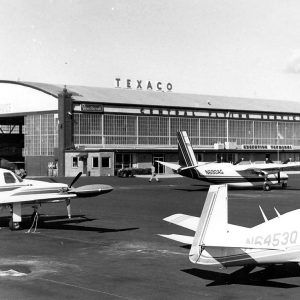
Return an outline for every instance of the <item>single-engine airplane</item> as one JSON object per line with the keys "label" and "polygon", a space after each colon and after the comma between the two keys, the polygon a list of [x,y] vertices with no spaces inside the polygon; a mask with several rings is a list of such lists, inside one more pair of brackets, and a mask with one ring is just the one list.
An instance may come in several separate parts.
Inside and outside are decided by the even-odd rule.
{"label": "single-engine airplane", "polygon": [[157,161],[159,163],[174,170],[174,171],[183,176],[208,182],[212,184],[222,184],[226,183],[230,186],[239,187],[250,187],[260,185],[267,191],[271,190],[271,185],[281,185],[283,189],[287,187],[288,174],[282,171],[300,170],[300,162],[276,163],[250,164],[233,164],[229,163],[203,162],[197,162],[193,149],[186,131],[177,132],[178,142],[179,164]]}
{"label": "single-engine airplane", "polygon": [[22,220],[22,216],[21,209],[23,205],[31,205],[34,209],[34,216],[37,215],[37,207],[43,203],[54,203],[66,201],[68,217],[71,218],[71,211],[70,202],[71,198],[80,197],[91,197],[110,192],[114,189],[109,185],[97,184],[81,186],[76,188],[72,187],[82,174],[80,171],[69,186],[63,183],[44,182],[44,181],[26,179],[22,179],[10,170],[0,168],[0,207],[9,207],[12,213],[12,217],[9,222],[9,228],[12,230],[16,230],[20,229],[20,223]]}
{"label": "single-engine airplane", "polygon": [[288,212],[282,215],[274,208],[277,215],[274,219],[268,220],[260,206],[261,212],[265,222],[251,228],[234,225],[228,223],[228,206],[227,185],[211,185],[204,204],[200,218],[183,214],[175,214],[163,219],[166,221],[189,229],[196,232],[194,236],[189,236],[173,234],[161,236],[180,242],[191,245],[189,256],[190,261],[195,264],[226,267],[235,266],[243,266],[247,267],[251,266],[290,263],[300,263],[300,209]]}

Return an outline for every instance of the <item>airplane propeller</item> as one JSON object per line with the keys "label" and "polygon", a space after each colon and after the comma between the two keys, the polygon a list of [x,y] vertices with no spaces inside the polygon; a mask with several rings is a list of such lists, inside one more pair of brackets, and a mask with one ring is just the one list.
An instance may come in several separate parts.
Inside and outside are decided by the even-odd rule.
{"label": "airplane propeller", "polygon": [[81,176],[82,174],[82,172],[79,172],[73,180],[69,186],[70,189],[77,181]]}
{"label": "airplane propeller", "polygon": [[[65,201],[66,203],[68,218],[71,219],[71,206],[70,199],[66,199]],[[79,172],[69,185],[68,188],[69,186],[69,190],[71,190],[73,185],[74,185],[81,176],[82,174],[82,172]]]}
{"label": "airplane propeller", "polygon": [[[93,184],[77,187],[76,188],[72,187],[80,177],[82,174],[82,172],[79,172],[68,187],[67,193],[74,194],[76,194],[78,198],[79,197],[91,197],[110,192],[113,190],[113,187],[109,185],[103,184]],[[71,212],[70,199],[66,199],[65,201],[67,206],[68,216],[70,219],[71,217]]]}

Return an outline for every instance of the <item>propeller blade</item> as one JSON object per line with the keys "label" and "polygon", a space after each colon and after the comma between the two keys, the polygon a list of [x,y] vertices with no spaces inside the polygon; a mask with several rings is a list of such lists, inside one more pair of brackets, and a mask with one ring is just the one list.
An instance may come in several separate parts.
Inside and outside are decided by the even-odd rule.
{"label": "propeller blade", "polygon": [[75,184],[78,179],[79,179],[82,174],[82,172],[79,172],[73,180],[69,186],[70,189],[73,185],[74,184]]}
{"label": "propeller blade", "polygon": [[281,180],[280,176],[280,172],[278,172],[278,182],[280,185],[280,180]]}
{"label": "propeller blade", "polygon": [[71,219],[71,208],[70,199],[66,199],[65,202],[66,202],[67,210],[68,218]]}

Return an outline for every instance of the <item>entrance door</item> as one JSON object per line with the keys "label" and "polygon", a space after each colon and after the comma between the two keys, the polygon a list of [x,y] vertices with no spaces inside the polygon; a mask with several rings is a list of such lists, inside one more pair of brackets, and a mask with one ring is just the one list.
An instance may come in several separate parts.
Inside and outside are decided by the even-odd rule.
{"label": "entrance door", "polygon": [[132,167],[132,154],[126,153],[117,153],[115,156],[115,169],[117,170],[119,169]]}
{"label": "entrance door", "polygon": [[164,156],[154,156],[153,159],[153,164],[155,168],[155,172],[158,174],[163,174],[165,172],[164,167],[164,166],[156,162],[157,161],[164,161]]}

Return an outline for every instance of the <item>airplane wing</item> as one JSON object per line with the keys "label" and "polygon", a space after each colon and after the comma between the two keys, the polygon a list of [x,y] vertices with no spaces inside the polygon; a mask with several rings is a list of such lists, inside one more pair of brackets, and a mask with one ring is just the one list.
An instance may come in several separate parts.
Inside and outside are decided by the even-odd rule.
{"label": "airplane wing", "polygon": [[172,215],[163,219],[163,220],[191,230],[195,231],[197,230],[197,226],[199,222],[199,217],[189,216],[191,215],[179,214],[175,214],[173,215]]}
{"label": "airplane wing", "polygon": [[165,162],[159,161],[155,161],[158,163],[172,169],[173,170],[178,171],[180,168],[180,171],[182,171],[190,169],[194,169],[200,166],[208,165],[212,163],[210,162],[199,162],[195,165],[183,167],[177,164]]}
{"label": "airplane wing", "polygon": [[180,169],[181,167],[180,165],[166,162],[158,161],[156,161],[156,162],[169,168],[171,168],[171,169],[176,171]]}
{"label": "airplane wing", "polygon": [[283,164],[272,163],[268,164],[260,164],[256,165],[254,164],[250,167],[246,165],[244,170],[253,170],[255,173],[265,175],[271,174],[275,174],[281,171],[300,171],[300,162],[289,162],[291,163]]}
{"label": "airplane wing", "polygon": [[4,197],[0,200],[0,205],[7,204],[19,203],[24,204],[30,204],[38,202],[38,203],[45,202],[57,202],[65,200],[71,198],[77,197],[77,195],[76,194],[68,193],[69,194],[63,193],[65,194],[59,193],[42,193],[38,194],[28,194],[26,195],[22,194],[14,196]]}

